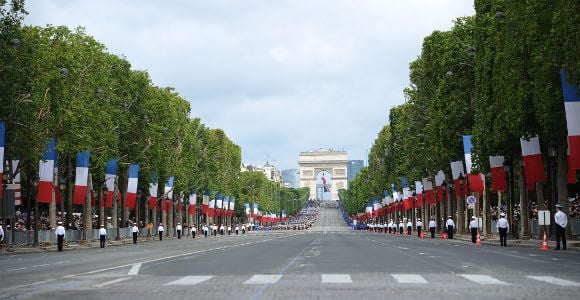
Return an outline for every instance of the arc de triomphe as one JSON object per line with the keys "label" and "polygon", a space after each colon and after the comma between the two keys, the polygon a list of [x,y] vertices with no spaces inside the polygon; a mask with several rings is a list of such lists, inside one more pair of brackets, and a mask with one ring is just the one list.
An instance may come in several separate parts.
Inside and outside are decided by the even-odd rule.
{"label": "arc de triomphe", "polygon": [[332,186],[330,186],[332,198],[332,200],[339,200],[338,194],[338,190],[347,188],[347,168],[348,156],[346,151],[336,151],[325,149],[320,149],[312,151],[301,152],[299,156],[300,180],[300,187],[308,187],[310,190],[310,199],[317,199],[317,191],[316,180],[317,176],[320,172],[325,171],[330,175]]}

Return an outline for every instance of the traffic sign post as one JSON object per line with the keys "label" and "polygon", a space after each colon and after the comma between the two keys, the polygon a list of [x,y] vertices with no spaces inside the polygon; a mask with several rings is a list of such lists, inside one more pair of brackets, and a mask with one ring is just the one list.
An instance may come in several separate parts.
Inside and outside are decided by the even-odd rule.
{"label": "traffic sign post", "polygon": [[477,201],[477,200],[475,196],[468,196],[467,198],[466,196],[466,201],[468,205],[468,208],[475,209],[475,205]]}
{"label": "traffic sign post", "polygon": [[538,224],[541,225],[550,225],[550,217],[551,219],[550,211],[548,210],[539,210],[538,213]]}

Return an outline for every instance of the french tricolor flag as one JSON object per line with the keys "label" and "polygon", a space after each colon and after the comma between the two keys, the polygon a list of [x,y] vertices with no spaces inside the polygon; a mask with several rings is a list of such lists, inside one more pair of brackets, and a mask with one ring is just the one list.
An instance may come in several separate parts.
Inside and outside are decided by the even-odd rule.
{"label": "french tricolor flag", "polygon": [[194,191],[193,193],[189,195],[188,204],[189,202],[188,210],[188,214],[191,215],[195,215],[196,213],[197,194]]}
{"label": "french tricolor flag", "polygon": [[209,202],[207,214],[208,217],[213,217],[215,213],[215,204],[216,200],[214,199],[210,200]]}
{"label": "french tricolor flag", "polygon": [[504,167],[504,163],[505,159],[504,156],[489,156],[490,165],[492,181],[492,191],[497,192],[504,192],[506,189],[506,180]]}
{"label": "french tricolor flag", "polygon": [[40,203],[50,203],[52,199],[52,195],[54,182],[54,172],[56,156],[56,139],[50,138],[48,141],[43,157],[43,158],[39,163],[39,179],[37,201]]}
{"label": "french tricolor flag", "polygon": [[250,205],[249,203],[245,203],[245,213],[247,218],[250,218]]}
{"label": "french tricolor flag", "polygon": [[525,171],[526,182],[528,190],[535,190],[535,182],[543,182],[545,179],[544,168],[541,153],[539,139],[537,135],[528,140],[521,138],[520,140]]}
{"label": "french tricolor flag", "polygon": [[229,217],[232,217],[234,214],[235,204],[236,200],[235,202],[235,197],[232,197],[232,198],[229,203]]}
{"label": "french tricolor flag", "polygon": [[437,196],[437,202],[441,202],[446,200],[445,194],[445,190],[443,184],[445,181],[445,174],[443,170],[439,170],[437,174],[435,176],[435,180]]}
{"label": "french tricolor flag", "polygon": [[[466,182],[464,166],[463,165],[463,161],[455,161],[451,162],[451,168],[453,180],[455,188],[455,196],[460,197],[468,194],[465,182]],[[463,180],[463,185],[460,184],[459,178],[461,175],[464,179]]]}
{"label": "french tricolor flag", "polygon": [[84,205],[85,201],[88,179],[90,153],[89,150],[77,153],[76,160],[76,166],[75,185],[73,203],[75,205]]}
{"label": "french tricolor flag", "polygon": [[209,192],[206,188],[202,197],[202,214],[207,214],[209,205]]}
{"label": "french tricolor flag", "polygon": [[135,208],[136,200],[136,196],[138,184],[139,168],[139,164],[131,164],[129,167],[129,174],[127,192],[125,202],[125,206],[128,208]]}
{"label": "french tricolor flag", "polygon": [[174,185],[174,176],[170,176],[166,183],[165,184],[164,190],[165,200],[163,204],[162,202],[162,210],[167,211],[168,209],[172,204]]}
{"label": "french tricolor flag", "polygon": [[484,189],[484,185],[483,174],[479,173],[475,174],[471,174],[472,170],[472,154],[471,156],[473,146],[472,143],[472,135],[463,135],[464,154],[467,174],[468,178],[469,186],[472,192],[476,192],[477,193],[482,194]]}
{"label": "french tricolor flag", "polygon": [[567,80],[567,75],[562,69],[560,73],[564,102],[568,134],[568,142],[570,154],[568,168],[574,170],[580,170],[580,88],[569,84]]}
{"label": "french tricolor flag", "polygon": [[253,215],[256,216],[258,215],[258,203],[254,203],[253,206]]}
{"label": "french tricolor flag", "polygon": [[424,203],[423,198],[423,185],[421,181],[416,181],[415,184],[416,202],[416,206],[418,207],[422,207]]}
{"label": "french tricolor flag", "polygon": [[[0,163],[1,161],[0,168],[0,178],[4,177],[3,176],[4,164],[4,159],[5,139],[5,126],[6,126],[4,122],[0,122]],[[2,184],[0,184],[0,195],[3,195],[3,191]]]}
{"label": "french tricolor flag", "polygon": [[115,194],[115,183],[117,175],[117,167],[118,163],[117,159],[110,159],[106,164],[105,184],[107,191],[105,203],[105,207],[110,208],[112,207],[114,192]]}
{"label": "french tricolor flag", "polygon": [[432,205],[436,204],[436,200],[433,191],[433,185],[432,181],[427,178],[423,178],[422,181],[422,185],[425,196],[425,201],[431,205]]}
{"label": "french tricolor flag", "polygon": [[220,216],[221,214],[222,207],[223,203],[223,196],[221,193],[217,195],[217,198],[215,206],[215,216]]}
{"label": "french tricolor flag", "polygon": [[149,195],[150,193],[149,200],[149,208],[153,210],[155,210],[157,206],[157,201],[158,185],[158,176],[156,172],[153,172],[151,176],[151,180],[149,184]]}
{"label": "french tricolor flag", "polygon": [[[12,160],[12,172],[15,172],[14,179],[14,183],[17,187],[15,193],[15,204],[16,206],[21,205],[22,200],[21,185],[21,173],[19,169],[19,160]],[[0,178],[2,174],[0,172]],[[2,189],[0,187],[0,193]]]}

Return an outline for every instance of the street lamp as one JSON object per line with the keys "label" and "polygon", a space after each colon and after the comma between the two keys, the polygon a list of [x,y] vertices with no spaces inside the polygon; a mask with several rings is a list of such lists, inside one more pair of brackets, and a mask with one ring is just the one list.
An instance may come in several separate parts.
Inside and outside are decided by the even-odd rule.
{"label": "street lamp", "polygon": [[498,21],[501,22],[505,20],[506,16],[506,14],[505,13],[500,11],[495,14],[495,18],[497,22]]}
{"label": "street lamp", "polygon": [[476,54],[476,50],[475,47],[471,46],[469,46],[466,50],[467,55],[470,57],[474,56]]}
{"label": "street lamp", "polygon": [[31,183],[34,188],[34,193],[33,197],[34,201],[34,233],[33,246],[35,247],[39,245],[38,236],[38,224],[39,214],[37,194],[38,181],[39,181],[38,175],[34,174],[30,179]]}
{"label": "street lamp", "polygon": [[137,196],[135,212],[136,217],[135,218],[135,222],[139,228],[140,212],[140,204],[142,195],[141,191],[138,191],[136,196]]}
{"label": "street lamp", "polygon": [[62,177],[59,181],[59,190],[61,193],[61,221],[64,221],[65,207],[64,203],[64,199],[66,184],[66,182]]}

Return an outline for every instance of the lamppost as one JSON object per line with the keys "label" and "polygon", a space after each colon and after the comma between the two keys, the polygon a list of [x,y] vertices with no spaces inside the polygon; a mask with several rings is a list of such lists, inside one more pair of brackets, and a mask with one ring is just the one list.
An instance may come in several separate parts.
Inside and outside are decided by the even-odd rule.
{"label": "lamppost", "polygon": [[[61,194],[61,221],[64,221],[65,213],[65,208],[64,201],[65,195],[66,181],[62,178],[60,178],[59,183],[59,190]],[[67,225],[66,223],[65,225]]]}
{"label": "lamppost", "polygon": [[38,203],[37,194],[38,182],[39,180],[38,175],[34,174],[30,179],[31,183],[34,188],[33,198],[34,200],[34,232],[33,247],[37,247],[39,245],[38,236],[38,224],[39,214]]}
{"label": "lamppost", "polygon": [[136,217],[135,218],[135,222],[139,228],[140,215],[140,211],[141,199],[142,195],[141,191],[138,191],[136,197],[137,195],[137,198],[135,206],[135,213]]}
{"label": "lamppost", "polygon": [[458,234],[462,234],[464,232],[465,224],[464,220],[466,210],[465,208],[464,189],[463,185],[464,183],[464,179],[465,179],[462,173],[461,172],[458,178],[460,192],[455,194],[459,194],[460,196],[458,200],[458,213],[457,211],[458,216],[457,217],[458,221],[457,232]]}

